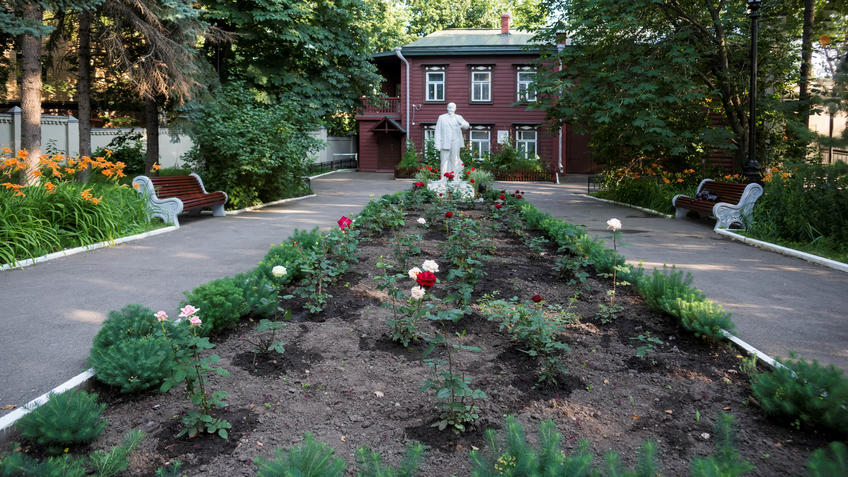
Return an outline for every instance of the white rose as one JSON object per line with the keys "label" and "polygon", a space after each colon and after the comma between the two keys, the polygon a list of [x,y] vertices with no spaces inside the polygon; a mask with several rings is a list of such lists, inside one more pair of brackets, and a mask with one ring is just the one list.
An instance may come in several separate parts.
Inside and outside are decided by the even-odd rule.
{"label": "white rose", "polygon": [[284,276],[287,275],[287,271],[286,267],[278,265],[273,267],[271,272],[275,277],[279,278]]}
{"label": "white rose", "polygon": [[427,260],[422,264],[422,268],[426,271],[430,271],[429,272],[435,273],[439,271],[439,267],[437,263],[435,261],[431,260]]}
{"label": "white rose", "polygon": [[616,231],[622,228],[622,223],[616,218],[611,218],[606,222],[608,227],[608,229],[615,231]]}
{"label": "white rose", "polygon": [[421,269],[418,268],[418,267],[414,267],[408,271],[408,275],[410,279],[416,279],[419,273],[421,273]]}
{"label": "white rose", "polygon": [[422,287],[418,286],[411,288],[411,297],[417,300],[421,300],[424,297],[425,293],[425,289]]}
{"label": "white rose", "polygon": [[418,224],[424,225],[426,224],[426,220],[423,218],[418,218],[417,221]]}

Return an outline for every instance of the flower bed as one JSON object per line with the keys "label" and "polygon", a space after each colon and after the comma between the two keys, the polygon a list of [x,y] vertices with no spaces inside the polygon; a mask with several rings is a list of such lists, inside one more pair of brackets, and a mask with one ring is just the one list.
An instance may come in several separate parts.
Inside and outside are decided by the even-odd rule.
{"label": "flower bed", "polygon": [[[440,202],[423,187],[373,202],[353,221],[343,219],[330,234],[301,233],[271,251],[253,273],[206,285],[188,295],[185,318],[200,317],[192,333],[210,332],[224,376],[208,375],[204,392],[226,391],[228,406],[211,410],[213,417],[229,421],[225,440],[207,431],[192,439],[178,435],[194,411],[182,388],[128,396],[102,384],[95,387],[108,406],[105,413],[111,425],[92,447],[116,446],[131,429],[140,429],[148,436],[137,445],[128,474],[149,476],[157,467],[180,460],[187,475],[269,475],[291,463],[272,449],[297,447],[308,432],[311,451],[336,454],[325,462],[362,470],[373,460],[363,446],[377,450],[390,465],[397,465],[413,440],[425,444],[418,475],[514,475],[534,450],[499,445],[484,429],[536,430],[545,421],[542,440],[565,452],[547,455],[551,467],[568,457],[603,462],[601,455],[609,449],[617,451],[625,468],[655,453],[665,475],[688,475],[691,465],[748,461],[760,475],[800,474],[810,453],[828,442],[812,421],[797,422],[802,431],[763,419],[746,378],[757,369],[728,344],[709,339],[730,321],[681,280],[645,275],[622,265],[623,259],[571,226],[545,216],[526,203],[521,192],[492,192],[484,204]],[[195,366],[214,363],[208,351],[182,360]],[[290,317],[259,297],[270,288]],[[735,431],[739,455],[731,444],[720,456],[717,450]],[[627,225],[610,219],[613,232]],[[161,326],[150,311],[151,330]],[[553,425],[563,436],[555,443]]]}

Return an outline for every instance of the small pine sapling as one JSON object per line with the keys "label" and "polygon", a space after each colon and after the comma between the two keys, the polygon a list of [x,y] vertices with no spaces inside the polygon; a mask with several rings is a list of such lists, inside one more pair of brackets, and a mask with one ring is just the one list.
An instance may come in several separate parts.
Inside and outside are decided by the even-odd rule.
{"label": "small pine sapling", "polygon": [[97,402],[97,395],[80,390],[70,390],[60,394],[50,394],[48,401],[44,404],[36,407],[18,421],[16,425],[23,438],[27,439],[44,448],[49,454],[60,454],[66,447],[91,442],[99,436],[107,426],[108,421],[101,417],[107,404]]}
{"label": "small pine sapling", "polygon": [[721,413],[715,425],[714,432],[716,436],[718,453],[707,457],[696,457],[691,463],[691,476],[696,477],[734,477],[744,475],[753,471],[754,467],[740,455],[735,443],[734,418],[731,414]]}
{"label": "small pine sapling", "polygon": [[347,465],[344,460],[336,456],[334,449],[326,444],[315,441],[311,433],[305,433],[302,445],[287,451],[281,448],[275,449],[275,459],[267,459],[259,456],[255,461],[258,468],[256,477],[287,477],[291,476],[306,477],[343,477]]}
{"label": "small pine sapling", "polygon": [[357,477],[415,477],[419,474],[419,470],[423,457],[425,446],[419,442],[414,442],[407,445],[403,459],[396,468],[391,467],[383,463],[382,457],[380,453],[367,447],[362,447],[357,451],[356,460],[358,468]]}

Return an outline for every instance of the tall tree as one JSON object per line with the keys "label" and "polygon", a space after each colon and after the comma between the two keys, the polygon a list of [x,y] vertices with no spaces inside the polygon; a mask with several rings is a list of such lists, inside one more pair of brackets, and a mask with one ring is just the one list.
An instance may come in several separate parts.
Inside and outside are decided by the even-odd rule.
{"label": "tall tree", "polygon": [[[79,145],[81,156],[91,156],[91,96],[90,91],[91,77],[90,73],[91,63],[91,25],[92,13],[83,10],[79,15],[78,84],[78,95]],[[81,176],[84,181],[88,179],[89,172],[87,169]]]}
{"label": "tall tree", "polygon": [[487,28],[491,29],[500,28],[500,16],[505,13],[512,13],[514,20],[515,26],[529,30],[535,30],[542,27],[546,21],[546,12],[540,0],[408,0],[408,5],[411,15],[408,31],[411,35],[419,37],[447,28]]}
{"label": "tall tree", "polygon": [[813,37],[815,10],[815,0],[804,0],[803,23],[801,55],[801,60],[799,76],[799,111],[800,121],[804,124],[805,128],[809,128],[809,119],[811,108],[811,101],[809,87],[812,69]]}
{"label": "tall tree", "polygon": [[[195,48],[198,37],[216,41],[223,39],[225,35],[219,35],[201,18],[199,9],[191,2],[184,0],[105,0],[100,10],[99,41],[106,52],[112,72],[127,76],[144,103],[147,134],[147,147],[145,170],[149,171],[159,159],[159,108],[165,101],[180,105],[204,88],[203,78],[206,64]],[[80,81],[87,81],[81,74]]]}
{"label": "tall tree", "polygon": [[[27,161],[27,169],[22,181],[33,183],[38,179],[32,174],[37,168],[41,150],[41,60],[42,38],[33,34],[23,34],[21,40],[22,57],[21,118],[21,145],[29,154]],[[28,2],[23,5],[23,12],[22,17],[24,21],[41,25],[43,17],[43,8],[39,2]]]}
{"label": "tall tree", "polygon": [[[546,5],[549,10],[559,12],[559,17],[538,39],[552,45],[560,32],[570,32],[572,44],[561,53],[544,57],[542,62],[562,62],[564,69],[540,74],[536,85],[543,97],[539,106],[558,122],[585,126],[592,134],[593,147],[601,158],[684,158],[696,156],[708,146],[735,147],[740,166],[748,145],[747,88],[749,66],[746,6],[744,2],[685,0],[631,0],[623,3],[598,0],[550,0]],[[762,6],[760,48],[760,91],[781,95],[787,88],[797,55],[788,47],[800,28],[793,14],[798,10],[789,0]],[[710,111],[718,112],[724,121],[724,128],[711,128],[708,119]]]}

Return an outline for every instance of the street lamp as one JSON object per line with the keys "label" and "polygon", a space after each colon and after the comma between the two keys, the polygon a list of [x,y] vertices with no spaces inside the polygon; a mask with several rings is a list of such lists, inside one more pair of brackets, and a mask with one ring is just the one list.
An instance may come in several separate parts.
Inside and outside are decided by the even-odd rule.
{"label": "street lamp", "polygon": [[749,16],[751,20],[751,39],[750,54],[751,60],[749,102],[750,106],[749,123],[748,159],[743,166],[743,172],[750,182],[756,182],[760,180],[761,176],[761,165],[756,158],[756,118],[757,82],[757,46],[759,9],[761,5],[761,0],[747,0],[747,4],[750,11]]}

